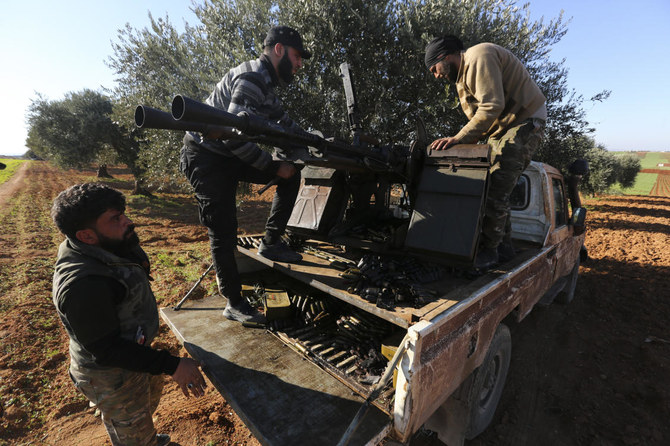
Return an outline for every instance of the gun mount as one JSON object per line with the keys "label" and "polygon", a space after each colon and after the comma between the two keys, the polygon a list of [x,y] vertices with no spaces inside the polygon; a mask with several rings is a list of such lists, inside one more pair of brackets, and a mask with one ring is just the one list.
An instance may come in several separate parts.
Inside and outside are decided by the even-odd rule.
{"label": "gun mount", "polygon": [[[459,145],[444,151],[430,153],[422,123],[418,124],[417,139],[409,145],[384,145],[363,133],[357,114],[355,95],[348,64],[342,64],[340,69],[344,82],[349,120],[354,143],[324,137],[321,133],[289,128],[244,112],[236,115],[180,95],[174,97],[170,114],[157,109],[140,105],[134,114],[137,127],[199,132],[205,136],[214,135],[218,138],[254,142],[276,148],[276,158],[303,166],[301,188],[288,224],[289,231],[304,237],[334,240],[379,252],[395,252],[409,248],[417,255],[448,264],[471,264],[476,252],[488,183],[488,170],[490,163],[490,148],[486,145]],[[457,211],[460,217],[452,218]]]}

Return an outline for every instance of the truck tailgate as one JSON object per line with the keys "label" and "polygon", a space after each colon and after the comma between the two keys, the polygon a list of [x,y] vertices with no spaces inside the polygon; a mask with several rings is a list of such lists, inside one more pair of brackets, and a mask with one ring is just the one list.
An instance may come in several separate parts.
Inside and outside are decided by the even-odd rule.
{"label": "truck tailgate", "polygon": [[[262,444],[275,446],[302,445],[336,445],[363,402],[362,398],[338,380],[264,330],[243,327],[240,323],[227,320],[222,315],[226,300],[219,296],[211,296],[198,301],[190,301],[178,311],[168,308],[161,308],[161,315],[192,357],[204,364],[203,369],[210,380]],[[372,405],[351,442],[352,445],[377,444],[390,428],[390,417]]]}

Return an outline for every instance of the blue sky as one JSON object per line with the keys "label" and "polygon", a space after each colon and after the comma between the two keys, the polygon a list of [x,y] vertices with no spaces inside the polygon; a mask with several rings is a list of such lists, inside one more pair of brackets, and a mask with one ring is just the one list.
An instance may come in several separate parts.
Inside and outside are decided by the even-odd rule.
{"label": "blue sky", "polygon": [[[665,135],[665,126],[670,124],[670,48],[670,0],[529,0],[532,18],[554,19],[563,9],[565,18],[572,18],[566,36],[552,49],[551,58],[557,61],[565,58],[569,70],[568,85],[587,99],[605,89],[613,91],[605,103],[585,104],[588,119],[596,129],[595,140],[610,150],[670,150],[670,144]],[[57,2],[46,0],[27,0],[20,2],[3,0],[0,18],[0,53],[3,61],[0,76],[4,90],[0,113],[0,129],[4,136],[0,154],[19,155],[26,151],[24,144],[26,136],[25,115],[28,105],[38,92],[51,100],[63,99],[65,93],[86,88],[97,90],[114,85],[113,73],[104,63],[112,53],[111,42],[117,40],[117,31],[128,23],[136,29],[148,26],[148,10],[156,17],[169,16],[171,22],[179,26],[186,22],[196,24],[189,0],[120,0],[99,2],[76,0]]]}

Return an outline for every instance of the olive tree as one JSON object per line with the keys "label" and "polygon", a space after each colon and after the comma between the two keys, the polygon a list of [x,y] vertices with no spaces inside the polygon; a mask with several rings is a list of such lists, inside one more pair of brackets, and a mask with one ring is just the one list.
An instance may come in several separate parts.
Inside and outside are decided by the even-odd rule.
{"label": "olive tree", "polygon": [[121,162],[127,165],[136,178],[135,193],[147,193],[141,186],[142,171],[135,163],[137,156],[137,144],[124,127],[112,120],[113,105],[111,99],[99,92],[86,89],[79,92],[70,92],[61,100],[49,100],[38,94],[29,106],[27,118],[29,127],[26,145],[34,154],[53,163],[62,168],[83,168],[94,162],[99,163],[98,177],[109,176],[106,169],[107,164]]}
{"label": "olive tree", "polygon": [[[203,101],[227,70],[261,54],[263,40],[268,29],[279,24],[292,26],[301,32],[305,44],[313,53],[294,83],[278,92],[291,116],[306,129],[319,129],[329,135],[347,137],[346,102],[338,66],[344,61],[352,66],[361,119],[366,131],[385,143],[408,143],[414,135],[415,123],[420,119],[424,120],[429,138],[455,134],[466,121],[453,87],[434,79],[423,63],[425,45],[434,37],[444,34],[457,34],[467,47],[485,41],[499,44],[509,49],[522,60],[547,97],[549,117],[546,142],[535,157],[563,168],[571,162],[574,154],[565,152],[565,140],[590,133],[582,106],[584,98],[568,88],[565,61],[551,61],[550,49],[568,30],[561,14],[556,19],[531,21],[529,4],[518,7],[514,0],[390,0],[374,2],[359,0],[295,0],[291,2],[264,0],[202,0],[191,5],[199,23],[185,26],[184,32],[179,33],[167,18],[152,19],[149,28],[134,29],[128,25],[120,31],[108,64],[117,72],[118,122],[130,126],[135,105],[144,104],[167,110],[174,94],[183,94]],[[178,170],[178,156],[182,133],[169,131],[141,131],[137,133],[140,143],[139,162],[146,167],[148,180],[155,184],[186,185]]]}
{"label": "olive tree", "polygon": [[616,181],[624,188],[632,187],[634,185],[636,177],[641,168],[641,162],[638,157],[629,153],[627,153],[615,158],[616,164]]}

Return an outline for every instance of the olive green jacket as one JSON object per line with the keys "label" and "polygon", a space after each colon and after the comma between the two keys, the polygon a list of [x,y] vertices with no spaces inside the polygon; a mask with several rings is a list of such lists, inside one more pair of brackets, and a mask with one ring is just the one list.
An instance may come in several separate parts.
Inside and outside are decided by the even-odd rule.
{"label": "olive green jacket", "polygon": [[[53,281],[53,302],[70,338],[70,347],[71,363],[78,368],[91,369],[107,368],[96,364],[94,357],[79,341],[62,309],[67,296],[66,292],[70,284],[77,280],[90,275],[109,277],[119,282],[125,290],[125,296],[116,308],[120,327],[120,336],[124,339],[148,345],[157,334],[159,322],[156,301],[150,286],[148,274],[142,266],[134,261],[119,257],[101,248],[67,238],[60,246]],[[148,259],[143,250],[138,246],[133,253],[137,259]],[[96,296],[90,296],[93,300]]]}

